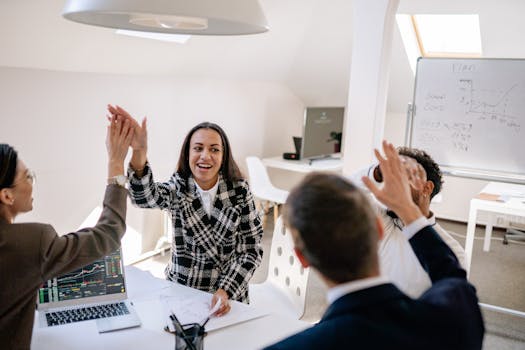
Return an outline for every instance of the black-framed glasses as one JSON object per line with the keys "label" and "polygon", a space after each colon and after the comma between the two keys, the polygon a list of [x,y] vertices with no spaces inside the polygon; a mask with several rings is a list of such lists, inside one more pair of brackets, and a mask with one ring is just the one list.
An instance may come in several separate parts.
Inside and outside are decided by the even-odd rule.
{"label": "black-framed glasses", "polygon": [[22,180],[17,182],[13,184],[9,187],[13,188],[20,184],[21,182],[25,180],[33,186],[36,184],[36,173],[33,171],[29,169],[26,172],[25,179]]}

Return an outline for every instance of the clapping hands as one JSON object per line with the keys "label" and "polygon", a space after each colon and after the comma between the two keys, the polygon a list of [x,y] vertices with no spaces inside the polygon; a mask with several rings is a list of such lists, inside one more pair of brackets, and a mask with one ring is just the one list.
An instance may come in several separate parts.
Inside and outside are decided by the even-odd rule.
{"label": "clapping hands", "polygon": [[134,134],[134,130],[131,126],[131,123],[123,118],[118,116],[114,116],[109,119],[110,123],[107,128],[106,145],[109,159],[108,164],[108,176],[110,177],[122,174],[124,173],[124,161],[126,156]]}
{"label": "clapping hands", "polygon": [[140,124],[125,110],[119,106],[108,105],[107,107],[111,117],[107,115],[108,121],[113,117],[118,117],[130,123],[131,128],[134,130],[133,137],[131,141],[131,145],[133,152],[130,162],[131,166],[135,171],[137,176],[142,176],[142,170],[144,169],[147,159],[147,119],[145,116]]}
{"label": "clapping hands", "polygon": [[[118,116],[129,122],[131,127],[134,129],[134,133],[133,138],[131,142],[131,146],[134,151],[138,151],[140,150],[146,152],[147,150],[147,119],[148,118],[144,117],[140,125],[126,110],[119,106],[115,106],[108,104],[107,109],[111,116]],[[112,117],[108,116],[108,120]]]}

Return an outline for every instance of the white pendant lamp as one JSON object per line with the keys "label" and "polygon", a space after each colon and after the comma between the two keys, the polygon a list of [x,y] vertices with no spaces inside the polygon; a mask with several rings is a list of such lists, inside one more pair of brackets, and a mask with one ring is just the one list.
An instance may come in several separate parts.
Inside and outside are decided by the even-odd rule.
{"label": "white pendant lamp", "polygon": [[263,33],[268,30],[266,19],[257,0],[67,0],[63,13],[64,17],[69,20],[90,25],[139,31],[199,35],[237,35]]}

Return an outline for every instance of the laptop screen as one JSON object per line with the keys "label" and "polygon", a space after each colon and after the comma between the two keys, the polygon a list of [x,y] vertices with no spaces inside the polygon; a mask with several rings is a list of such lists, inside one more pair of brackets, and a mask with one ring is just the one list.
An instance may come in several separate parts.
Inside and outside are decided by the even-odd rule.
{"label": "laptop screen", "polygon": [[76,304],[77,299],[81,303],[86,303],[85,297],[94,301],[99,299],[99,297],[125,294],[125,285],[121,249],[118,250],[108,255],[103,258],[81,268],[51,279],[44,283],[38,292],[38,303],[40,308],[45,305],[52,306]]}

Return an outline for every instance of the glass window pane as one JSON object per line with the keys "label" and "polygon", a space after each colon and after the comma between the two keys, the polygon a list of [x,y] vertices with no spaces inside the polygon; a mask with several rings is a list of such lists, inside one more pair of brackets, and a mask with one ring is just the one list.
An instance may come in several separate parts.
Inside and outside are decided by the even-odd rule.
{"label": "glass window pane", "polygon": [[445,53],[472,54],[481,54],[481,41],[478,15],[414,15],[416,26],[423,48],[422,48],[426,55]]}

